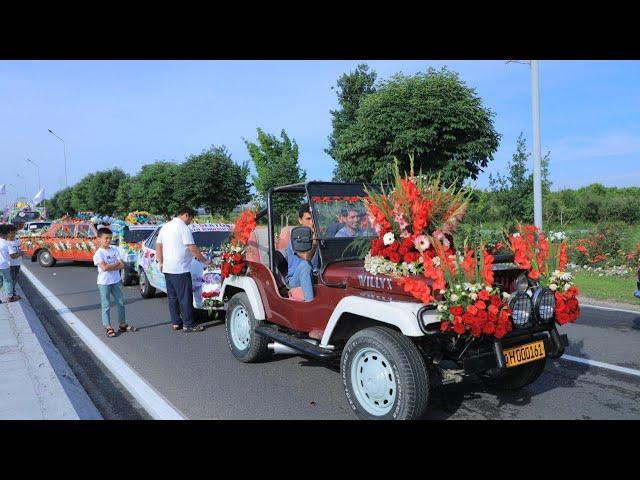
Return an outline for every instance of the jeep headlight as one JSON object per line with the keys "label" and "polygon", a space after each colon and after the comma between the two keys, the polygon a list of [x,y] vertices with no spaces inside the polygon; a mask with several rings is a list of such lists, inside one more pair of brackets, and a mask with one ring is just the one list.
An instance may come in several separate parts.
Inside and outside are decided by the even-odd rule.
{"label": "jeep headlight", "polygon": [[515,289],[519,292],[526,292],[526,291],[529,287],[529,281],[526,273],[521,273],[517,278],[515,282]]}
{"label": "jeep headlight", "polygon": [[425,333],[433,333],[436,326],[439,329],[440,322],[438,321],[439,317],[438,311],[432,308],[422,307],[418,312],[417,316],[420,329]]}
{"label": "jeep headlight", "polygon": [[537,288],[534,293],[532,299],[536,314],[539,320],[546,323],[553,319],[556,305],[554,292],[547,288]]}
{"label": "jeep headlight", "polygon": [[526,292],[518,291],[512,295],[509,305],[512,311],[512,315],[513,323],[516,328],[521,328],[525,326],[530,322],[532,311],[532,304],[530,299]]}

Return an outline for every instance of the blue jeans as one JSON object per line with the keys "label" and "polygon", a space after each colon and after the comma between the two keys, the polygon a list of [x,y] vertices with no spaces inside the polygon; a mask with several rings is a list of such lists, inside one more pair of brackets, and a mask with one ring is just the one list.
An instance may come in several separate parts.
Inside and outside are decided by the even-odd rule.
{"label": "blue jeans", "polygon": [[638,289],[634,294],[635,297],[640,298],[640,289]]}
{"label": "blue jeans", "polygon": [[19,265],[13,265],[15,266],[10,266],[10,273],[12,281],[12,295],[16,295],[16,287],[18,275],[19,275],[21,266]]}
{"label": "blue jeans", "polygon": [[290,288],[302,287],[305,301],[310,301],[314,299],[313,284],[313,269],[311,263],[305,260],[298,264],[293,274],[289,279],[288,283]]}
{"label": "blue jeans", "polygon": [[11,297],[13,294],[13,288],[14,290],[12,278],[10,272],[10,267],[5,269],[0,269],[0,287],[3,287],[4,291],[4,297]]}
{"label": "blue jeans", "polygon": [[187,273],[175,274],[165,273],[166,287],[171,321],[173,325],[182,325],[187,328],[191,328],[195,327],[195,323],[193,319],[193,295],[191,273]]}
{"label": "blue jeans", "polygon": [[121,282],[109,285],[98,285],[98,287],[100,294],[102,317],[102,322],[104,327],[107,328],[110,326],[110,301],[109,296],[111,295],[117,307],[119,324],[122,325],[126,324],[124,303],[121,288]]}

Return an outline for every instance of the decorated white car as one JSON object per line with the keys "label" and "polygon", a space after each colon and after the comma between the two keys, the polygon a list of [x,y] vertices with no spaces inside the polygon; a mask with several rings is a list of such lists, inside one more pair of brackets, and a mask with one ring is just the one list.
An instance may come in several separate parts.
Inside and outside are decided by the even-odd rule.
{"label": "decorated white car", "polygon": [[134,225],[125,225],[114,232],[112,243],[117,247],[119,257],[125,265],[121,271],[121,276],[123,285],[127,286],[137,282],[138,278],[137,259],[143,243],[158,227],[158,225],[148,224],[138,224]]}
{"label": "decorated white car", "polygon": [[[222,283],[220,266],[216,262],[220,255],[221,244],[231,235],[233,229],[231,224],[199,224],[191,223],[189,227],[193,235],[195,243],[204,256],[214,260],[214,265],[207,267],[202,263],[194,258],[191,263],[190,270],[192,280],[194,308],[201,310],[221,310],[222,306],[217,300]],[[160,227],[158,227],[144,242],[138,254],[136,268],[139,278],[140,294],[145,298],[153,298],[157,290],[167,293],[165,276],[159,269],[159,265],[155,257],[155,246]]]}

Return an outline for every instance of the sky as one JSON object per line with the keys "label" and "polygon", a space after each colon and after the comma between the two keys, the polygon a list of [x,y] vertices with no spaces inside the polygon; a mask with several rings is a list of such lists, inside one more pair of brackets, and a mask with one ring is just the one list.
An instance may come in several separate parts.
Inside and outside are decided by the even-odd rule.
{"label": "sky", "polygon": [[[482,98],[483,105],[493,111],[496,131],[502,135],[494,160],[476,182],[476,187],[487,188],[489,173],[504,172],[521,131],[526,137],[528,149],[532,149],[531,81],[529,65],[502,61],[355,60],[257,61],[0,61],[0,184],[12,184],[0,204],[19,195],[35,196],[38,185],[37,170],[26,158],[38,164],[41,182],[49,198],[65,184],[63,144],[47,131],[51,129],[66,143],[69,186],[94,171],[118,167],[133,175],[145,164],[158,160],[180,161],[213,145],[225,145],[237,164],[249,159],[243,138],[255,142],[257,126],[277,136],[283,128],[299,145],[301,167],[307,172],[307,179],[330,180],[335,164],[325,152],[331,130],[331,110],[338,107],[334,85],[341,74],[354,70],[359,63],[366,63],[378,73],[378,81],[398,73],[411,74],[446,65]],[[550,172],[553,189],[574,188],[597,182],[610,186],[640,186],[640,61],[545,61],[540,62],[540,100],[542,153],[551,152]]]}

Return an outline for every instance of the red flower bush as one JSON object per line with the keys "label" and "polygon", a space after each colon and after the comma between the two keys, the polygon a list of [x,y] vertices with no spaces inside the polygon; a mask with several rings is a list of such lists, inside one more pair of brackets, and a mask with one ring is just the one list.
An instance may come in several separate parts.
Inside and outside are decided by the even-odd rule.
{"label": "red flower bush", "polygon": [[244,210],[237,218],[231,240],[222,246],[222,259],[221,272],[223,279],[232,274],[235,275],[240,275],[246,266],[245,256],[246,252],[246,247],[251,234],[256,228],[256,210]]}

